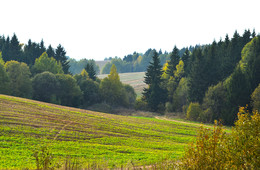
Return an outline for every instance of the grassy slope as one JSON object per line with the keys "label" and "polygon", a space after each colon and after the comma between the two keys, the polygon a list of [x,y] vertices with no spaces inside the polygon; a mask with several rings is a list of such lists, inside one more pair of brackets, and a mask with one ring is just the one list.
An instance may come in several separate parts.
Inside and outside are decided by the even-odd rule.
{"label": "grassy slope", "polygon": [[108,162],[111,167],[113,164],[117,165],[126,164],[132,161],[138,164],[149,164],[156,162],[165,157],[176,159],[182,155],[187,144],[194,139],[199,124],[188,124],[165,120],[159,120],[154,118],[130,117],[107,114],[54,105],[31,100],[18,98],[2,95],[0,97],[0,169],[7,168],[35,168],[35,163],[33,155],[33,151],[42,145],[47,143],[51,149],[56,159],[60,162],[69,156],[83,162],[89,162],[98,160]]}
{"label": "grassy slope", "polygon": [[[144,82],[144,78],[145,72],[133,72],[131,73],[119,73],[120,79],[124,84],[129,84],[134,88],[136,92],[138,97],[140,97],[144,87],[146,87],[146,84]],[[107,77],[107,74],[101,74],[103,75],[98,75],[99,78],[102,78]]]}

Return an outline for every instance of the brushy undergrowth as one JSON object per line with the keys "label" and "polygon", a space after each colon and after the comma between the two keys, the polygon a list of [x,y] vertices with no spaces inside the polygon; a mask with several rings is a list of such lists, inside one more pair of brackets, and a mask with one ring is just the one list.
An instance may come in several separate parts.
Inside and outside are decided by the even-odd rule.
{"label": "brushy undergrowth", "polygon": [[186,151],[184,156],[181,161],[179,168],[182,169],[258,169],[260,166],[260,116],[258,112],[254,112],[251,114],[243,107],[241,107],[238,114],[238,119],[235,123],[235,127],[232,128],[231,134],[225,133],[221,125],[217,125],[217,121],[214,123],[216,124],[213,130],[214,131],[201,127],[198,134],[196,142],[190,145]]}

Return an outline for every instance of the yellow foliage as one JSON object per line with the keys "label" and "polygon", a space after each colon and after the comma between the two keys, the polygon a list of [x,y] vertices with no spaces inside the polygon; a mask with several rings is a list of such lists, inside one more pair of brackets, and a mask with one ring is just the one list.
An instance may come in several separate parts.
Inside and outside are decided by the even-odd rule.
{"label": "yellow foliage", "polygon": [[0,64],[4,66],[5,63],[2,57],[2,52],[0,52]]}
{"label": "yellow foliage", "polygon": [[108,75],[108,79],[111,81],[120,81],[119,75],[118,75],[116,66],[115,65],[114,63],[111,68],[110,74]]}
{"label": "yellow foliage", "polygon": [[162,72],[163,70],[162,78],[165,79],[169,79],[170,76],[166,73],[168,69],[168,65],[169,65],[167,61],[163,66]]}
{"label": "yellow foliage", "polygon": [[181,78],[184,74],[184,62],[181,60],[180,60],[178,65],[176,67],[176,71],[174,73],[174,77],[179,78]]}
{"label": "yellow foliage", "polygon": [[84,69],[82,70],[80,75],[85,79],[89,78],[88,72]]}
{"label": "yellow foliage", "polygon": [[227,135],[223,130],[222,125],[217,125],[217,121],[212,132],[212,130],[201,127],[198,133],[197,139],[195,144],[191,144],[185,154],[180,165],[180,169],[257,169],[260,167],[260,163],[259,159],[260,155],[260,116],[258,112],[254,112],[251,114],[247,111],[245,107],[240,107],[238,115],[238,120],[235,124],[235,126],[232,130],[232,133]]}

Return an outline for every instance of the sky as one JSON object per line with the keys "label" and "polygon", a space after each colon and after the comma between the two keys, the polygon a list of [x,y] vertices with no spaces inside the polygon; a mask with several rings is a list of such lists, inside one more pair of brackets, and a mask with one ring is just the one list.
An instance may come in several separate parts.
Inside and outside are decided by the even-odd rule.
{"label": "sky", "polygon": [[98,60],[102,60],[107,57],[113,57],[117,56],[122,58],[126,55],[135,52],[144,53],[148,48],[171,52],[175,45],[180,48],[198,44],[208,44],[213,42],[213,40],[219,41],[221,37],[223,40],[227,33],[231,38],[236,29],[242,35],[245,29],[255,30],[258,34],[260,31],[260,24],[259,20],[260,12],[259,8],[260,4],[260,0],[153,0],[53,0],[0,0],[1,4],[0,15],[0,35],[3,35],[12,37],[15,32],[20,43],[27,43],[29,39],[35,42],[40,42],[43,38],[46,48],[50,43],[53,47],[57,47],[59,43],[64,47],[69,57],[74,58],[78,60],[84,58]]}

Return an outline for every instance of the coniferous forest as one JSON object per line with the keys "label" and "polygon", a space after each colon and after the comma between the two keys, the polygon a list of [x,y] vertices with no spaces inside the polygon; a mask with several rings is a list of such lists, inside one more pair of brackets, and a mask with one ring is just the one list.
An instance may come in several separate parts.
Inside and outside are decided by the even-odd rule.
{"label": "coniferous forest", "polygon": [[[156,51],[155,49],[148,49],[144,54],[135,52],[126,56],[122,59],[118,58],[111,58],[111,61],[107,63],[101,71],[101,73],[109,73],[108,77],[101,80],[97,76],[99,69],[93,60],[82,61],[84,69],[80,70],[80,74],[75,74],[77,67],[77,62],[67,57],[66,52],[63,46],[59,45],[54,49],[50,44],[46,49],[43,39],[40,43],[32,42],[30,39],[27,44],[22,44],[15,34],[11,37],[0,36],[0,93],[68,106],[84,108],[97,107],[119,107],[134,108],[138,110],[144,110],[162,113],[179,113],[185,115],[187,119],[205,122],[212,122],[215,120],[221,120],[223,124],[232,125],[237,118],[237,113],[240,106],[247,106],[249,110],[259,109],[259,97],[260,69],[260,36],[256,35],[255,31],[245,30],[242,36],[236,30],[231,38],[227,34],[225,39],[209,44],[186,48],[178,49],[175,45],[171,52]],[[143,90],[143,96],[136,100],[136,95],[134,89],[130,86],[121,83],[117,72],[139,72],[146,71],[145,76],[145,83],[149,86]],[[74,76],[70,71],[73,66]]]}

